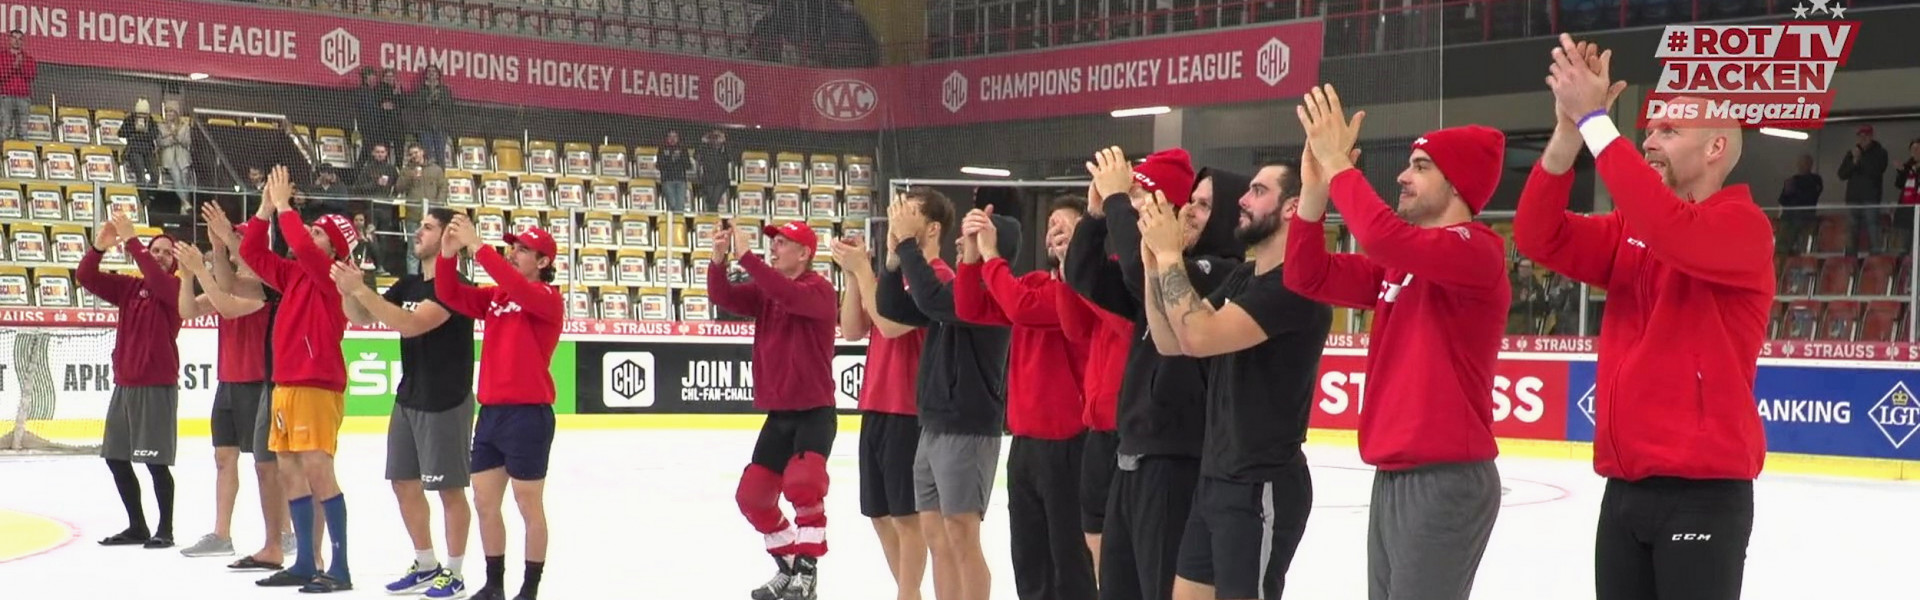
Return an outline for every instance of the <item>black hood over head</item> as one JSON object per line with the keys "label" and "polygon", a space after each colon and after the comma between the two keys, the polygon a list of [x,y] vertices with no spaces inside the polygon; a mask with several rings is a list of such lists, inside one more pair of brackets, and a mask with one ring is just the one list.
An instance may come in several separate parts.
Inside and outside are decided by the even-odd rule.
{"label": "black hood over head", "polygon": [[1213,198],[1210,216],[1189,254],[1239,258],[1246,254],[1246,246],[1240,242],[1235,234],[1241,212],[1239,199],[1247,193],[1251,183],[1250,177],[1224,170],[1212,168],[1203,168],[1197,173],[1195,187],[1208,178],[1213,180]]}

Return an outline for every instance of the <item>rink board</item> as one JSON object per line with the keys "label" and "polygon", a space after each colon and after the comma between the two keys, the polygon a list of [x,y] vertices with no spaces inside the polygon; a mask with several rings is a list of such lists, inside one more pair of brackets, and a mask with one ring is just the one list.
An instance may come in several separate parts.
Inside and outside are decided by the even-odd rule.
{"label": "rink board", "polygon": [[[702,429],[758,427],[752,400],[752,347],[748,339],[706,336],[652,336],[572,335],[562,341],[549,368],[555,382],[562,428]],[[1762,358],[1755,387],[1771,453],[1767,469],[1881,478],[1920,478],[1920,399],[1910,391],[1920,380],[1920,362]],[[1492,390],[1494,429],[1504,453],[1589,459],[1595,422],[1595,365],[1591,354],[1502,352]],[[111,390],[110,345],[90,344],[83,348],[55,348],[48,366],[59,398],[53,418],[30,420],[30,429],[48,438],[79,441],[96,440]],[[346,432],[383,432],[401,376],[398,341],[390,336],[355,332],[343,343],[349,376]],[[1351,445],[1366,387],[1365,349],[1328,348],[1323,358],[1313,400],[1313,441]],[[204,437],[218,375],[216,333],[205,329],[182,329],[179,341],[183,359],[180,398],[182,436]],[[864,344],[841,343],[831,366],[837,406],[851,416],[864,375]],[[13,415],[21,387],[11,350],[0,356],[0,415]],[[846,429],[856,428],[858,419],[842,418]]]}

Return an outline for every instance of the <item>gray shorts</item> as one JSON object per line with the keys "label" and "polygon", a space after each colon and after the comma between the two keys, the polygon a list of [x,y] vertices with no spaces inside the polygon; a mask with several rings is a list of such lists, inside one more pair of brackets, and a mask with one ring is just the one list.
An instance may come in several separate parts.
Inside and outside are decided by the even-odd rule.
{"label": "gray shorts", "polygon": [[268,448],[272,409],[272,395],[275,388],[274,383],[266,382],[259,386],[261,394],[258,404],[253,424],[253,432],[251,440],[251,450],[255,463],[277,462],[277,455]]}
{"label": "gray shorts", "polygon": [[394,405],[388,425],[386,479],[392,481],[421,481],[425,490],[462,489],[470,484],[470,462],[475,416],[475,398],[470,394],[461,405],[444,411],[428,412]]}
{"label": "gray shorts", "polygon": [[1003,437],[928,432],[923,430],[918,441],[914,463],[914,477],[915,509],[920,512],[937,511],[944,515],[976,513],[984,517],[996,478]]}
{"label": "gray shorts", "polygon": [[258,382],[220,382],[216,388],[210,421],[211,444],[216,448],[234,447],[243,453],[250,453],[255,446],[257,412],[262,399],[261,389],[265,384]]}
{"label": "gray shorts", "polygon": [[1378,471],[1374,478],[1369,518],[1368,559],[1369,599],[1467,600],[1499,512],[1502,490],[1501,478],[1494,462],[1432,465],[1403,471]]}
{"label": "gray shorts", "polygon": [[101,456],[106,459],[172,466],[176,459],[178,439],[178,388],[173,386],[143,386],[139,387],[116,387],[112,393],[106,417]]}

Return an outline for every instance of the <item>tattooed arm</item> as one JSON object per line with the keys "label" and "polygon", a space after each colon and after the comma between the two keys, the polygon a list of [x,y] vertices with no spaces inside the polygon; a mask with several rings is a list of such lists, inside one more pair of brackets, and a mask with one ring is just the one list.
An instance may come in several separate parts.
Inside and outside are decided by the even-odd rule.
{"label": "tattooed arm", "polygon": [[1195,290],[1184,263],[1161,257],[1153,278],[1153,288],[1149,291],[1175,339],[1181,354],[1197,357],[1209,357],[1240,351],[1268,340],[1269,331],[1238,303],[1226,299],[1218,309]]}
{"label": "tattooed arm", "polygon": [[[1179,356],[1184,354],[1181,347],[1180,340],[1170,323],[1165,305],[1161,299],[1159,279],[1156,265],[1150,264],[1153,259],[1152,252],[1145,252],[1143,261],[1146,265],[1145,272],[1147,276],[1143,278],[1144,302],[1150,334],[1156,350],[1163,356]],[[1172,270],[1184,273],[1184,265],[1177,263]]]}

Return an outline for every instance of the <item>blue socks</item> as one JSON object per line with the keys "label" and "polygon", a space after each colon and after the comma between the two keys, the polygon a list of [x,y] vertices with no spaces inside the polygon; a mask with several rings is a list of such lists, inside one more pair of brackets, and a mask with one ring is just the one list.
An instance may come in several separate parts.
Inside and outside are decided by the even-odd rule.
{"label": "blue socks", "polygon": [[321,502],[325,517],[329,536],[332,541],[333,556],[327,574],[334,579],[344,582],[351,582],[347,556],[347,512],[343,493]]}
{"label": "blue socks", "polygon": [[309,577],[315,574],[314,558],[312,554],[314,530],[312,499],[310,495],[289,500],[291,519],[297,543],[296,560],[287,572],[293,575]]}

